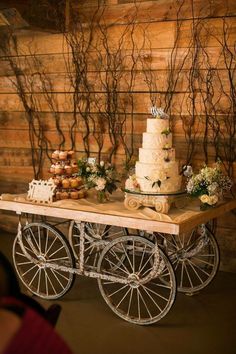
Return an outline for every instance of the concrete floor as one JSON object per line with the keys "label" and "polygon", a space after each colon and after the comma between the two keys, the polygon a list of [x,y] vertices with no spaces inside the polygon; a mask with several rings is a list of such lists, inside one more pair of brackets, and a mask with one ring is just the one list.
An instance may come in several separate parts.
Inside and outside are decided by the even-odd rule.
{"label": "concrete floor", "polygon": [[[58,321],[57,329],[70,346],[75,354],[89,354],[94,353],[101,354],[173,354],[236,354],[236,274],[219,272],[211,284],[197,295],[190,297],[179,293],[172,308],[165,318],[153,326],[139,326],[130,324],[115,316],[107,306],[101,296],[95,279],[77,277],[73,288],[59,301],[54,301],[62,305],[62,312]],[[0,250],[11,258],[11,249],[14,236],[1,231]],[[39,300],[45,307],[49,307],[49,302]]]}

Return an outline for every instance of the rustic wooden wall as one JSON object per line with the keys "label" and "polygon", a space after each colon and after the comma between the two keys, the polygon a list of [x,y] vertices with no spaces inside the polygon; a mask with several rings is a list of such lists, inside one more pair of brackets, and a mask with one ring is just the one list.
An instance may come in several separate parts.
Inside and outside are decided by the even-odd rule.
{"label": "rustic wooden wall", "polygon": [[[236,4],[234,0],[196,1],[186,0],[181,2],[172,0],[148,1],[136,1],[120,0],[107,0],[107,5],[103,14],[104,22],[109,25],[108,34],[110,43],[115,47],[119,42],[120,34],[130,21],[131,14],[135,12],[135,27],[134,40],[140,44],[144,32],[149,40],[142,46],[142,55],[146,60],[147,65],[155,72],[157,103],[164,103],[166,95],[169,64],[174,45],[179,24],[181,19],[181,35],[178,42],[178,52],[174,62],[176,66],[182,59],[192,40],[191,31],[193,24],[193,10],[196,17],[203,19],[205,28],[202,35],[206,40],[206,48],[211,65],[221,71],[221,79],[225,84],[225,89],[229,91],[228,82],[228,75],[224,61],[220,55],[221,47],[218,40],[223,30],[223,18],[229,27],[227,43],[231,49],[235,46],[236,10]],[[0,193],[5,192],[16,193],[26,191],[28,183],[33,177],[31,144],[29,138],[29,123],[25,109],[14,85],[16,79],[9,65],[9,61],[2,53],[0,69]],[[73,116],[73,91],[70,84],[65,60],[70,54],[63,35],[58,33],[28,29],[18,31],[19,55],[17,62],[26,76],[37,77],[35,66],[30,65],[37,59],[43,69],[44,74],[49,77],[52,84],[49,96],[53,98],[54,108],[59,114],[60,126],[65,138],[64,148],[68,150],[71,146],[71,139],[70,134]],[[174,118],[174,142],[178,158],[183,164],[186,160],[187,146],[180,115],[190,115],[187,102],[182,104],[180,113],[178,103],[185,100],[188,88],[186,78],[191,68],[191,62],[187,61],[181,71],[180,77],[172,103],[171,113]],[[140,72],[140,80],[137,71],[135,82],[132,88],[133,92],[134,112],[133,116],[135,153],[140,145],[150,105],[150,92],[141,74],[143,67],[139,66],[135,69]],[[37,80],[31,80],[31,86],[26,85],[25,92],[29,100],[32,95],[37,98],[40,121],[45,130],[50,150],[57,148],[61,140],[52,111],[40,85]],[[222,258],[221,269],[236,271],[236,241],[235,237],[236,217],[232,213],[220,219],[217,237],[221,248]],[[89,20],[98,2],[94,0],[84,1],[76,1],[72,0],[70,11],[79,12],[84,23]],[[88,66],[88,78],[99,93],[103,90],[97,82],[96,64],[91,60]],[[75,137],[77,154],[82,157],[84,149],[82,138],[85,126],[80,122]],[[201,136],[199,136],[195,147],[194,162],[196,166],[200,165],[204,159]],[[1,227],[9,228],[13,221],[12,216],[4,215],[0,222]],[[109,135],[106,131],[104,137],[103,155],[105,156],[111,146]],[[124,158],[124,149],[121,145],[117,150],[116,159],[117,164],[121,165]],[[127,72],[121,79],[124,87],[130,74],[129,59],[123,69]],[[127,114],[126,140],[130,139],[131,129],[131,115]],[[93,135],[89,140],[91,154],[96,155],[97,145]],[[50,161],[44,156],[44,167],[42,177],[47,178]],[[210,146],[208,150],[209,162],[213,161],[215,156],[215,148]],[[127,52],[132,49],[132,42],[127,39],[126,48]],[[182,2],[181,13],[177,15],[177,8]],[[96,106],[90,108],[96,115]],[[233,166],[235,171],[236,162]]]}

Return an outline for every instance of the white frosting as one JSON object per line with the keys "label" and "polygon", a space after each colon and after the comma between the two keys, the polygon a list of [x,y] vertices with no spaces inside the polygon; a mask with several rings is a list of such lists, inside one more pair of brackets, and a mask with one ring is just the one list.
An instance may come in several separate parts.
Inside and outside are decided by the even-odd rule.
{"label": "white frosting", "polygon": [[169,129],[169,119],[148,118],[147,121],[147,127],[146,131],[149,133],[156,133],[161,134],[163,130],[164,131],[168,129]]}
{"label": "white frosting", "polygon": [[174,161],[170,161],[172,162],[163,162],[159,164],[153,164],[140,162],[136,162],[135,169],[135,173],[137,177],[150,179],[151,181],[164,180],[168,177],[174,177],[179,174],[178,173],[179,168],[178,167],[178,162]]}
{"label": "white frosting", "polygon": [[177,176],[169,178],[161,183],[160,188],[156,183],[153,187],[153,182],[150,181],[145,178],[141,178],[137,177],[137,182],[139,183],[141,191],[153,193],[171,193],[180,190],[181,186],[182,177],[178,175]]}
{"label": "white frosting", "polygon": [[161,163],[167,159],[170,161],[175,161],[175,150],[174,148],[167,150],[159,149],[155,149],[139,148],[139,162],[159,164],[161,161]]}
{"label": "white frosting", "polygon": [[144,148],[151,149],[149,148],[155,149],[159,149],[160,151],[163,147],[167,146],[171,148],[172,146],[172,134],[170,134],[167,136],[163,134],[151,133],[145,133],[147,132],[143,133],[143,142],[142,147]]}
{"label": "white frosting", "polygon": [[139,149],[139,161],[136,162],[135,169],[135,183],[138,184],[142,192],[159,193],[169,193],[178,191],[181,187],[182,176],[179,175],[179,163],[175,159],[175,150],[172,146],[172,135],[169,131],[169,119],[163,119],[149,118],[147,121],[147,130],[143,134],[143,139],[142,148]]}

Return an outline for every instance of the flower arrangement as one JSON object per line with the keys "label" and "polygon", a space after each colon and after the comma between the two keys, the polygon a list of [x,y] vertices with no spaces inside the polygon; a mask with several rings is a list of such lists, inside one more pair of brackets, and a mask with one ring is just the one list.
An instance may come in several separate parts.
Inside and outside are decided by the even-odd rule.
{"label": "flower arrangement", "polygon": [[164,129],[161,133],[161,134],[166,136],[167,137],[170,133],[171,135],[171,132],[170,128],[166,128],[168,129]]}
{"label": "flower arrangement", "polygon": [[129,176],[125,183],[125,189],[129,190],[140,191],[140,186],[136,178],[136,176],[137,175],[133,174]]}
{"label": "flower arrangement", "polygon": [[155,172],[149,177],[150,176],[145,176],[145,180],[146,179],[152,182],[152,188],[158,186],[160,188],[163,181],[164,181],[168,178],[166,174],[163,170],[160,170]]}
{"label": "flower arrangement", "polygon": [[171,147],[167,142],[162,148],[163,150],[167,150],[171,149]]}
{"label": "flower arrangement", "polygon": [[199,198],[202,204],[203,208],[216,205],[219,200],[222,196],[224,191],[230,190],[232,186],[232,182],[230,178],[224,174],[221,169],[220,162],[217,162],[215,166],[213,167],[204,166],[199,172],[198,174],[192,174],[187,183],[186,187],[187,191],[191,196]]}
{"label": "flower arrangement", "polygon": [[79,174],[84,180],[86,188],[90,189],[94,187],[97,192],[98,201],[103,202],[108,199],[108,193],[110,194],[117,189],[117,182],[119,182],[115,169],[110,163],[105,163],[104,161],[100,161],[100,163],[96,163],[96,161],[90,162],[85,158],[78,161],[79,170]]}

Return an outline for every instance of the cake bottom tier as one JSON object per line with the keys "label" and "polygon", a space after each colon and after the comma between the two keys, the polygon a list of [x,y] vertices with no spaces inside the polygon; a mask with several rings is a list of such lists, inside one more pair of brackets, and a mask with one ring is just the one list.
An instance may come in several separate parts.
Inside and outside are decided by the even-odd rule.
{"label": "cake bottom tier", "polygon": [[178,191],[181,189],[182,177],[182,176],[177,175],[177,176],[169,178],[166,180],[162,181],[160,186],[159,187],[156,183],[153,187],[153,182],[148,180],[144,178],[137,177],[137,181],[139,185],[142,192],[155,193],[173,193]]}

